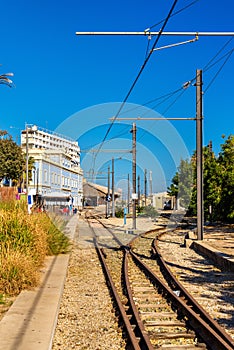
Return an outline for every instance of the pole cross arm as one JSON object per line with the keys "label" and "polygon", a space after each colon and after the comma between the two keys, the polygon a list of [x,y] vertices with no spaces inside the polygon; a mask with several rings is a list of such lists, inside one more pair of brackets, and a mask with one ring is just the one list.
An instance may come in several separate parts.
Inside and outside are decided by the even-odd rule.
{"label": "pole cross arm", "polygon": [[118,121],[123,120],[131,120],[142,121],[159,120],[163,121],[168,120],[196,120],[196,118],[190,117],[192,118],[186,117],[154,117],[143,117],[145,118],[137,117],[121,118],[117,118],[113,117],[109,119],[112,121],[114,120]]}
{"label": "pole cross arm", "polygon": [[84,35],[111,35],[116,36],[120,35],[139,36],[156,36],[160,34],[160,35],[165,36],[197,36],[195,37],[204,36],[234,36],[234,32],[211,32],[187,31],[181,32],[177,31],[173,32],[162,32],[156,31],[158,32],[152,32],[148,30],[142,32],[140,31],[133,32],[125,31],[114,31],[116,32],[111,31],[99,32],[101,31],[95,32],[96,31],[91,32],[85,31],[86,32],[77,31],[76,34],[81,36]]}

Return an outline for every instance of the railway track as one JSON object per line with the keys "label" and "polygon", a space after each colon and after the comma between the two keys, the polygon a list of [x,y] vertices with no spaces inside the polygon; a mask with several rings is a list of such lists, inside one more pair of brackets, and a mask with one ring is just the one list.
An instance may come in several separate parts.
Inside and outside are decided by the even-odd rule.
{"label": "railway track", "polygon": [[[233,341],[206,313],[191,297],[187,295],[187,291],[180,285],[164,265],[155,241],[151,247],[152,242],[156,235],[166,232],[165,228],[160,228],[154,231],[136,238],[128,245],[122,243],[116,235],[108,231],[112,235],[107,235],[110,244],[107,244],[107,238],[103,241],[97,233],[100,228],[101,222],[92,216],[92,219],[87,217],[94,234],[97,250],[114,299],[119,311],[128,342],[126,348],[133,349],[192,349],[229,350],[234,349]],[[90,221],[97,222],[99,227],[94,228]]]}

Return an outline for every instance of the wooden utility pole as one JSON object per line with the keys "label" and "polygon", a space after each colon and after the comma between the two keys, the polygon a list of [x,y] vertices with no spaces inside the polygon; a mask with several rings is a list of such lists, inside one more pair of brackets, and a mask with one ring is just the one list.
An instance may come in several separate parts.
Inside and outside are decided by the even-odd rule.
{"label": "wooden utility pole", "polygon": [[202,126],[203,122],[202,107],[202,70],[197,70],[196,73],[196,154],[197,176],[197,230],[198,240],[203,240],[203,167],[202,146],[203,130]]}

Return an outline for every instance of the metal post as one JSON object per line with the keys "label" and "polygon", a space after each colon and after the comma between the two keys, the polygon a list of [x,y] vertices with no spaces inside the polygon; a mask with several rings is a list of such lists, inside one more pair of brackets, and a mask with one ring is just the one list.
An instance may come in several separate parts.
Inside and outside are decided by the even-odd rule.
{"label": "metal post", "polygon": [[109,216],[109,205],[110,201],[109,203],[110,195],[110,168],[108,165],[108,191],[106,201],[106,218],[110,217]]}
{"label": "metal post", "polygon": [[39,168],[37,168],[37,183],[36,192],[38,195],[39,187]]}
{"label": "metal post", "polygon": [[112,217],[115,217],[115,192],[114,177],[114,158],[112,158]]}
{"label": "metal post", "polygon": [[27,202],[28,204],[28,159],[29,155],[28,152],[29,154],[28,149],[28,126],[26,126],[26,188]]}
{"label": "metal post", "polygon": [[150,169],[149,175],[150,189],[150,195],[151,205],[153,205],[153,201],[152,186],[152,172]]}
{"label": "metal post", "polygon": [[132,202],[132,215],[133,225],[133,229],[136,229],[136,198],[135,200],[136,194],[136,125],[137,124],[133,123],[133,127],[131,131],[132,133],[132,181],[133,185]]}
{"label": "metal post", "polygon": [[144,188],[145,202],[145,206],[147,206],[147,169],[145,169],[144,176]]}
{"label": "metal post", "polygon": [[138,206],[142,205],[141,204],[140,201],[141,203],[140,198],[140,175],[138,175]]}
{"label": "metal post", "polygon": [[127,201],[128,215],[130,212],[130,176],[128,173],[128,188]]}
{"label": "metal post", "polygon": [[202,160],[203,162],[202,155],[202,139],[203,135],[202,131],[202,123],[203,119],[202,112],[202,70],[197,70],[196,73],[196,152],[197,158],[196,156],[197,164],[197,230],[198,240],[203,240],[203,171]]}

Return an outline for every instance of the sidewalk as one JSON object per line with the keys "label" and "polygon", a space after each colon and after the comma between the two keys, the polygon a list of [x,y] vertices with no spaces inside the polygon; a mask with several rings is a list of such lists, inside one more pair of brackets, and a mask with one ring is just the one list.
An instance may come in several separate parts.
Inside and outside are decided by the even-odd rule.
{"label": "sidewalk", "polygon": [[[34,290],[21,292],[0,323],[0,350],[47,350],[52,348],[52,344],[53,336],[56,325],[60,302],[62,295],[65,281],[69,258],[69,254],[48,257],[43,271],[43,279],[41,285]],[[67,235],[73,240],[78,221],[78,216],[72,216],[67,225]]]}

